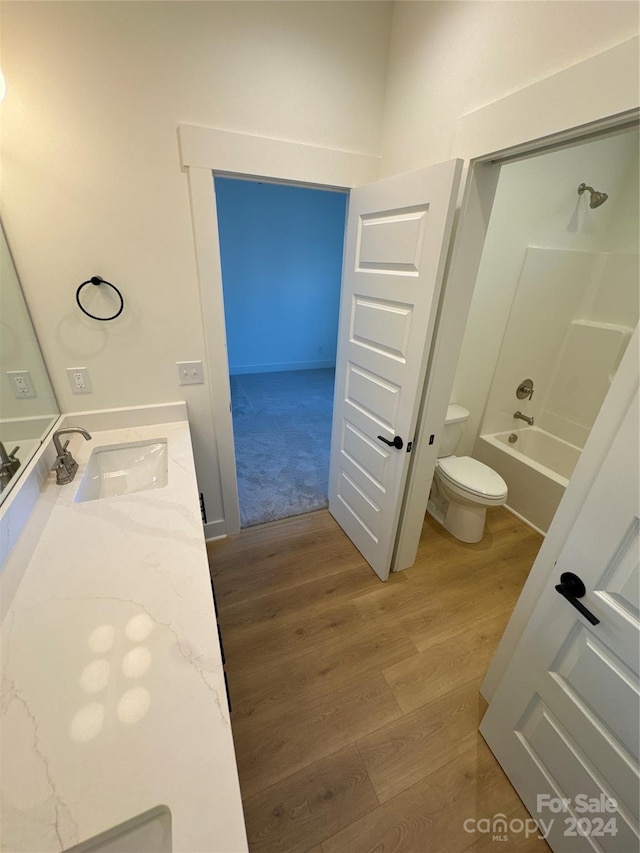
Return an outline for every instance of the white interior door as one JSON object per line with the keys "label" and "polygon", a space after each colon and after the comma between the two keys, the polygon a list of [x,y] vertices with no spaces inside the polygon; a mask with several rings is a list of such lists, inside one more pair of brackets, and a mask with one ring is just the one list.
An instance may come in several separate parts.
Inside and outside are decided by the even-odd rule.
{"label": "white interior door", "polygon": [[412,441],[432,336],[462,165],[458,159],[356,188],[351,192],[347,222],[338,343],[329,484],[329,510],[383,581],[388,577]]}
{"label": "white interior door", "polygon": [[[546,828],[551,826],[547,841],[557,853],[582,853],[587,850],[632,853],[640,849],[638,826],[640,791],[638,763],[640,720],[639,679],[640,622],[639,561],[640,508],[639,503],[638,393],[630,408],[556,563],[554,578],[541,597],[482,722],[480,730],[532,815]],[[595,626],[555,589],[566,571],[580,576],[587,593],[577,600],[600,621]]]}

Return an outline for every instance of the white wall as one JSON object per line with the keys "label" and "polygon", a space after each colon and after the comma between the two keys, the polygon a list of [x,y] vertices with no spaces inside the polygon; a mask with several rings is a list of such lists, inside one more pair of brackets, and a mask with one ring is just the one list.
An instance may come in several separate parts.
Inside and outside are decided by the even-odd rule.
{"label": "white wall", "polygon": [[[559,318],[561,295],[569,301],[558,332],[558,350],[569,318],[581,316],[579,293],[587,294],[590,272],[598,256],[590,263],[590,252],[638,252],[638,200],[629,199],[638,166],[638,134],[635,130],[507,165],[502,168],[453,387],[451,399],[467,407],[472,412],[459,450],[460,454],[471,454],[496,370],[486,429],[491,432],[513,428],[512,414],[518,407],[528,415],[538,416],[551,377],[550,332],[554,320]],[[537,287],[531,279],[532,252],[525,267],[526,246],[571,250],[577,255],[550,253],[537,261],[550,265]],[[577,195],[577,186],[583,182],[609,193],[609,201],[592,211],[586,198]],[[521,325],[513,330],[500,355],[517,287],[522,272],[525,276],[517,321]],[[524,378],[533,378],[539,387],[531,403],[516,400],[515,389]],[[567,278],[568,270],[578,270],[576,256],[582,265],[576,284],[576,299],[550,275]],[[628,325],[632,328],[637,320],[637,309],[630,305]],[[536,299],[545,288],[549,290],[547,300]]]}
{"label": "white wall", "polygon": [[[223,517],[207,391],[203,386],[179,387],[175,361],[201,359],[204,351],[187,184],[178,162],[177,125],[185,122],[366,153],[379,151],[391,10],[390,3],[153,2],[2,3],[1,62],[8,86],[2,108],[2,217],[63,412],[187,399],[198,459],[209,453],[211,475],[203,483],[210,519]],[[75,307],[74,294],[78,284],[96,273],[119,285],[126,304],[122,318],[111,324],[89,320]],[[87,366],[93,386],[93,395],[72,396],[64,373],[67,366]]]}
{"label": "white wall", "polygon": [[[638,33],[639,10],[635,2],[542,2],[538,0],[512,0],[492,2],[454,2],[398,2],[394,12],[382,147],[384,174],[392,174],[466,154],[455,147],[456,125],[461,117],[630,38]],[[581,96],[585,99],[593,98],[594,93],[585,91]],[[549,103],[539,105],[540,112],[549,110]]]}

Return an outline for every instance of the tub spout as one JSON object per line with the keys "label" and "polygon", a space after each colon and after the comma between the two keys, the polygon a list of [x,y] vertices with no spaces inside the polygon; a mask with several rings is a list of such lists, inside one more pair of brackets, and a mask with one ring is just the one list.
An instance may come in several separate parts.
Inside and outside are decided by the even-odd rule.
{"label": "tub spout", "polygon": [[526,422],[530,426],[534,426],[534,417],[530,417],[525,415],[519,411],[516,411],[513,416],[516,419],[520,419]]}

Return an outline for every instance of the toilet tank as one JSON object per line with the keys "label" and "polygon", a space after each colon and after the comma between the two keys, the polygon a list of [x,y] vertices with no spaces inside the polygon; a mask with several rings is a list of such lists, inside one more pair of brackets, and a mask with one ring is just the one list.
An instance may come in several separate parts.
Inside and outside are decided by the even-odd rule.
{"label": "toilet tank", "polygon": [[453,454],[463,434],[470,413],[467,409],[460,405],[456,404],[449,404],[445,421],[443,436],[438,451],[438,458],[449,456]]}

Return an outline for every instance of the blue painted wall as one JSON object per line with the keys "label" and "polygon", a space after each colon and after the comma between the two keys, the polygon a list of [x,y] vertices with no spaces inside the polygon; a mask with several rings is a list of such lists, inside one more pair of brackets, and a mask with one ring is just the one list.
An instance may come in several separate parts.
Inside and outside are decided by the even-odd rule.
{"label": "blue painted wall", "polygon": [[215,187],[220,241],[230,374],[329,367],[335,365],[344,230],[347,197],[345,193],[215,177]]}

